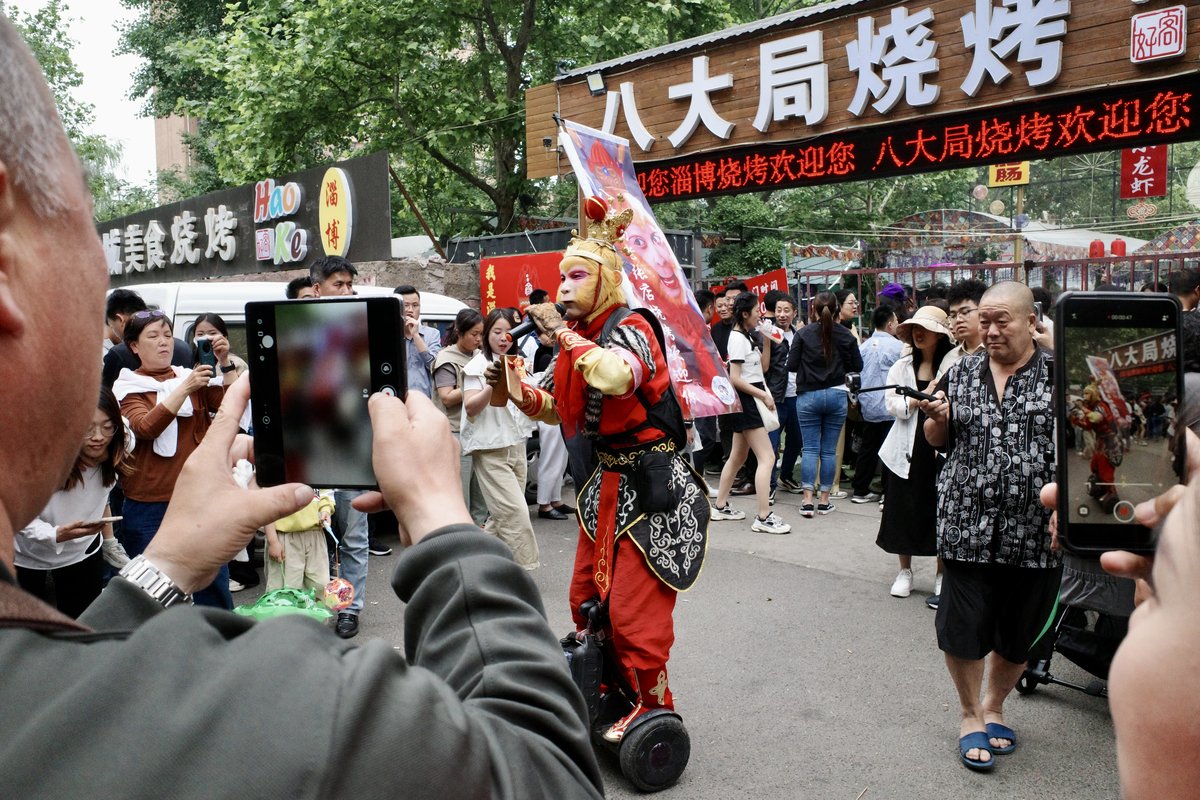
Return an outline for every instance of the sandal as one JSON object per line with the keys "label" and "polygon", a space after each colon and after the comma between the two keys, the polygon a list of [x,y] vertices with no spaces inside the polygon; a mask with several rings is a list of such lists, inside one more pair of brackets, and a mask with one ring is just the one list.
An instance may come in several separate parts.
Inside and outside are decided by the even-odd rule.
{"label": "sandal", "polygon": [[[992,756],[993,752],[989,740],[988,734],[982,731],[976,731],[959,738],[959,752],[961,762],[970,769],[982,772],[989,771],[995,767],[995,760]],[[968,758],[966,754],[970,749],[976,749],[989,754],[989,760],[985,761]]]}
{"label": "sandal", "polygon": [[1001,723],[996,723],[992,722],[985,725],[987,735],[989,739],[1007,739],[1011,743],[1006,747],[1001,748],[989,745],[989,748],[994,754],[999,755],[1009,754],[1016,750],[1017,742],[1015,733],[1011,728]]}

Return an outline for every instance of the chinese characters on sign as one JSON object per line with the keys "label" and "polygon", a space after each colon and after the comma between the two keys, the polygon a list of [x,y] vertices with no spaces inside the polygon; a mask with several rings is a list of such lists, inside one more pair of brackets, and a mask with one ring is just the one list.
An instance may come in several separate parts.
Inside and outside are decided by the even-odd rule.
{"label": "chinese characters on sign", "polygon": [[1124,380],[1145,375],[1157,374],[1173,370],[1177,344],[1175,332],[1168,332],[1150,336],[1100,353],[1107,361],[1119,379]]}
{"label": "chinese characters on sign", "polygon": [[656,202],[748,190],[772,189],[810,184],[873,178],[902,173],[955,168],[986,160],[1061,155],[1075,151],[1118,147],[1131,140],[1161,140],[1194,130],[1197,103],[1185,77],[1165,88],[1129,89],[1094,95],[1085,102],[1042,103],[1035,106],[1014,106],[1000,113],[985,113],[965,122],[920,120],[879,128],[870,128],[817,139],[810,144],[762,145],[749,150],[685,158],[681,163],[636,165],[639,185],[647,198]]}
{"label": "chinese characters on sign", "polygon": [[1126,149],[1121,152],[1120,199],[1129,199],[1166,196],[1168,183],[1167,145],[1162,145]]}
{"label": "chinese characters on sign", "polygon": [[1183,55],[1186,49],[1186,7],[1181,5],[1165,9],[1140,13],[1133,16],[1131,23],[1130,60],[1134,63],[1144,63]]}
{"label": "chinese characters on sign", "polygon": [[[858,17],[856,38],[845,45],[849,72],[856,76],[856,90],[846,110],[858,118],[869,112],[887,115],[903,100],[911,109],[934,105],[940,97],[938,43],[933,37],[934,11],[929,7],[911,13],[906,7],[895,7],[886,18]],[[970,54],[970,70],[958,89],[964,96],[975,97],[987,81],[998,86],[1011,76],[1007,63],[1015,62],[1025,66],[1024,79],[1031,88],[1052,84],[1060,74],[1071,0],[1002,0],[998,7],[989,0],[976,0],[974,10],[959,17],[959,42]],[[830,75],[823,48],[823,31],[817,30],[762,42],[758,54],[759,103],[752,127],[765,134],[772,124],[796,117],[812,127],[824,121],[829,113]],[[713,94],[735,90],[732,72],[714,73],[708,54],[692,58],[690,79],[667,85],[667,97],[673,101],[688,101],[683,122],[665,137],[675,150],[685,145],[702,124],[717,139],[728,140],[738,124],[722,117],[713,106]],[[634,82],[626,81],[607,93],[603,130],[613,134],[621,113],[641,151],[649,153],[658,137],[645,126],[638,110]]]}
{"label": "chinese characters on sign", "polygon": [[998,187],[1022,185],[1027,185],[1030,181],[1030,161],[998,164],[989,166],[989,174],[988,187]]}

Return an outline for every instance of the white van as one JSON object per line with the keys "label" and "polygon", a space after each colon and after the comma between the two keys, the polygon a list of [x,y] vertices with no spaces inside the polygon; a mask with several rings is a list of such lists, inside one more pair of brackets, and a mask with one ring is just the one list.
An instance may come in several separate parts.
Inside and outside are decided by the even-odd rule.
{"label": "white van", "polygon": [[[172,321],[173,335],[187,342],[192,341],[192,331],[196,318],[202,313],[214,313],[220,316],[228,326],[231,351],[244,357],[247,351],[244,307],[247,302],[285,299],[286,283],[266,281],[226,282],[188,282],[142,284],[125,287],[137,292],[149,306],[163,310]],[[421,291],[422,323],[440,330],[444,341],[456,315],[466,304],[448,296]],[[354,286],[358,296],[393,296],[393,287]]]}

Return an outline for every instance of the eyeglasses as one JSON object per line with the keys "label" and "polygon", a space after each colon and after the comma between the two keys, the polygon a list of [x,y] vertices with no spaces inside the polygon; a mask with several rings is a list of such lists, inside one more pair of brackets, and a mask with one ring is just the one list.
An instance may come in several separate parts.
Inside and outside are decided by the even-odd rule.
{"label": "eyeglasses", "polygon": [[978,308],[972,308],[968,309],[964,309],[960,311],[950,311],[947,316],[949,321],[954,321],[961,317],[965,319],[970,315],[978,311]]}
{"label": "eyeglasses", "polygon": [[115,426],[110,422],[106,422],[98,426],[93,424],[88,427],[86,434],[88,438],[92,438],[98,435],[105,437],[112,437],[115,433]]}
{"label": "eyeglasses", "polygon": [[136,319],[143,319],[164,318],[167,316],[165,312],[161,310],[143,310],[132,313],[132,317]]}

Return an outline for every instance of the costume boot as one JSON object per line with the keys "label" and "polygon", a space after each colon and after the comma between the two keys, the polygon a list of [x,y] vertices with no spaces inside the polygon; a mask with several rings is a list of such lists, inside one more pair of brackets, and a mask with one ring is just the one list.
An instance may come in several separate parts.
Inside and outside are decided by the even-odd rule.
{"label": "costume boot", "polygon": [[604,740],[615,743],[620,742],[628,729],[638,718],[652,711],[662,708],[673,710],[673,698],[667,682],[667,672],[665,666],[657,668],[636,671],[636,687],[638,694],[638,701],[632,711],[612,725],[603,735]]}

